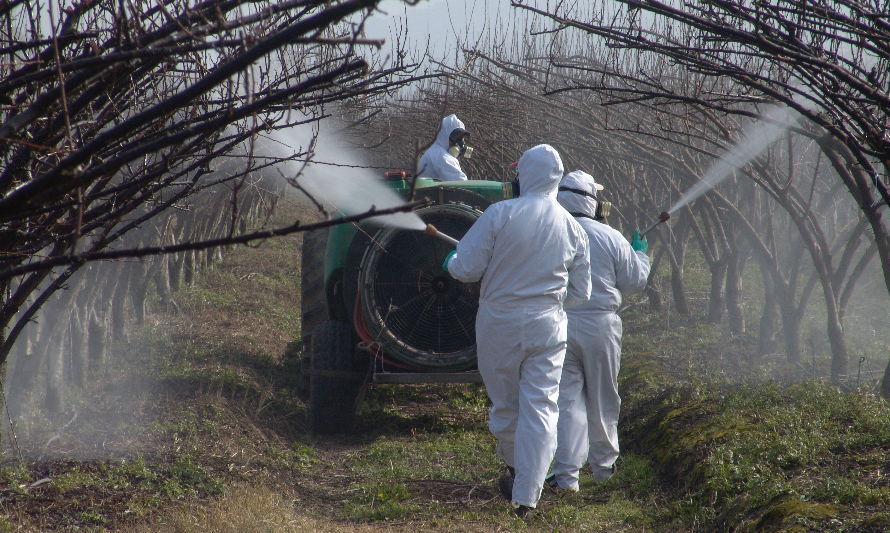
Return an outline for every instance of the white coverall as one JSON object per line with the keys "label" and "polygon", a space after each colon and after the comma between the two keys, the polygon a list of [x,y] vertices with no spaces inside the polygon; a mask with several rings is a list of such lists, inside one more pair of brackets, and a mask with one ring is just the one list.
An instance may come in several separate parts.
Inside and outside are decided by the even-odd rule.
{"label": "white coverall", "polygon": [[[592,292],[589,301],[568,311],[568,343],[559,396],[558,443],[553,471],[558,487],[575,490],[579,488],[579,471],[586,461],[590,463],[595,479],[601,482],[609,478],[619,453],[617,427],[620,405],[617,381],[620,362],[622,323],[617,313],[623,294],[627,295],[644,290],[650,270],[649,258],[645,253],[633,250],[627,240],[614,228],[594,220],[596,202],[594,198],[575,192],[560,190],[557,197],[560,204],[579,221],[589,236],[591,264]],[[588,173],[575,171],[566,175],[559,185],[560,189],[569,188],[595,194],[595,181]]]}
{"label": "white coverall", "polygon": [[498,455],[516,471],[511,500],[518,504],[535,508],[556,446],[557,402],[560,375],[566,349],[567,319],[564,308],[587,301],[590,293],[589,259],[586,236],[580,225],[557,203],[555,192],[562,173],[562,162],[556,150],[547,145],[538,145],[526,151],[518,161],[521,197],[490,205],[461,240],[447,268],[454,278],[468,283],[481,279],[480,300],[476,321],[478,366],[492,404],[488,426],[498,441]]}
{"label": "white coverall", "polygon": [[464,123],[456,115],[452,114],[443,118],[433,144],[424,152],[419,161],[416,173],[418,177],[427,177],[444,181],[467,180],[467,176],[462,170],[457,158],[448,153],[450,135],[456,128],[465,128]]}

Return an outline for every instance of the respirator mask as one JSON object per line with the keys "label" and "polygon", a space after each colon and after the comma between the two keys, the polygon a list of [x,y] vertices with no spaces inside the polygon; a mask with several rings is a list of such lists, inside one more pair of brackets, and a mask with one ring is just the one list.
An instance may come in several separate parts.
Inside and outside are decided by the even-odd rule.
{"label": "respirator mask", "polygon": [[596,205],[596,209],[594,219],[598,221],[606,220],[604,219],[609,216],[611,208],[611,202],[605,201],[601,201],[597,200]]}
{"label": "respirator mask", "polygon": [[[596,194],[579,189],[563,186],[558,187],[558,191],[572,192],[573,193],[588,197],[594,200],[595,208],[594,220],[600,221],[605,220],[605,218],[609,216],[611,208],[611,202],[599,200]],[[601,185],[596,185],[598,190],[602,189]]]}
{"label": "respirator mask", "polygon": [[470,134],[462,128],[457,128],[450,133],[449,140],[449,144],[448,153],[456,158],[458,157],[471,158],[474,149],[466,144],[465,138]]}
{"label": "respirator mask", "polygon": [[509,167],[513,175],[513,179],[505,183],[505,197],[512,198],[518,198],[520,195],[520,184],[518,174],[518,162],[511,162]]}

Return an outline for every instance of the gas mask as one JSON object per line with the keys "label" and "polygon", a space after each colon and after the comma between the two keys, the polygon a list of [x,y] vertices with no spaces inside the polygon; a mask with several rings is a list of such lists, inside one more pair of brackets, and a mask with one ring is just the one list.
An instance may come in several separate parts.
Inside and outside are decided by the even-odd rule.
{"label": "gas mask", "polygon": [[611,202],[599,200],[596,194],[579,189],[563,186],[558,187],[558,191],[572,192],[573,193],[588,197],[594,200],[595,208],[594,220],[600,221],[605,220],[605,218],[609,216],[611,207]]}
{"label": "gas mask", "polygon": [[609,216],[611,207],[611,202],[605,201],[597,201],[594,219],[598,221],[603,221]]}
{"label": "gas mask", "polygon": [[469,133],[462,128],[456,128],[449,136],[449,144],[448,153],[456,158],[458,157],[471,158],[474,149],[466,144],[465,140]]}
{"label": "gas mask", "polygon": [[453,145],[448,149],[448,153],[454,157],[463,157],[468,159],[472,157],[473,147],[468,146],[461,141],[461,144],[457,145]]}
{"label": "gas mask", "polygon": [[513,179],[505,183],[505,197],[510,198],[518,198],[520,195],[520,184],[518,174],[518,162],[511,162],[508,166],[513,175]]}

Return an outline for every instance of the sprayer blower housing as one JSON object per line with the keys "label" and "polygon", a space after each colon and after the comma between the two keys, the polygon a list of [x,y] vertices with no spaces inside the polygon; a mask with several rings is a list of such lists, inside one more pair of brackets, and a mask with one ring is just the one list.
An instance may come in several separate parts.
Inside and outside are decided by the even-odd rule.
{"label": "sprayer blower housing", "polygon": [[[459,283],[441,269],[442,260],[455,248],[454,244],[416,230],[375,226],[369,223],[358,225],[344,224],[304,235],[302,273],[303,345],[301,390],[309,392],[311,426],[318,432],[336,432],[350,426],[360,389],[368,383],[482,382],[476,370],[475,316],[478,307],[479,283]],[[426,200],[426,206],[416,211],[422,221],[449,236],[461,238],[489,204],[512,196],[511,189],[500,182],[479,180],[442,182],[420,177],[416,183],[415,200]],[[407,196],[412,184],[406,173],[388,173],[384,182],[399,193]]]}

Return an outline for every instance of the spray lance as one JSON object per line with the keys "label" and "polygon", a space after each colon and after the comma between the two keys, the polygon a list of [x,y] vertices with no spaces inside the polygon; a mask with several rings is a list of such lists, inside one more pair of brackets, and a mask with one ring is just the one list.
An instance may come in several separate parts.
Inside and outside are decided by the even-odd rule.
{"label": "spray lance", "polygon": [[643,237],[657,226],[662,223],[668,220],[671,216],[669,212],[662,212],[657,220],[652,224],[640,233],[640,237]]}
{"label": "spray lance", "polygon": [[435,226],[428,223],[424,231],[426,235],[437,237],[455,246],[458,244],[458,240],[439,231]]}

